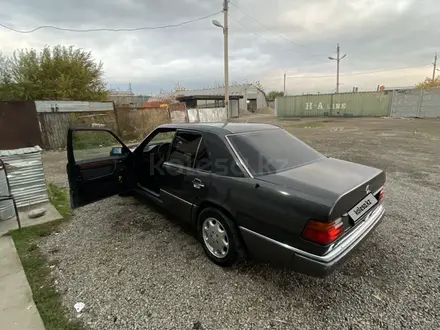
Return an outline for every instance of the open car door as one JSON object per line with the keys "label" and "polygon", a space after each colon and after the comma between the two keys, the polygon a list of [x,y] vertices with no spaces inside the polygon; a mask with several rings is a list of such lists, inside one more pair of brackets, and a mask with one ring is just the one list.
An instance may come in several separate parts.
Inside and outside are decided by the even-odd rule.
{"label": "open car door", "polygon": [[130,189],[132,180],[128,177],[130,171],[128,170],[132,161],[132,154],[129,148],[111,131],[107,129],[81,128],[71,128],[68,130],[67,143],[67,154],[68,160],[67,171],[70,188],[70,193],[71,207],[76,208],[116,194]]}

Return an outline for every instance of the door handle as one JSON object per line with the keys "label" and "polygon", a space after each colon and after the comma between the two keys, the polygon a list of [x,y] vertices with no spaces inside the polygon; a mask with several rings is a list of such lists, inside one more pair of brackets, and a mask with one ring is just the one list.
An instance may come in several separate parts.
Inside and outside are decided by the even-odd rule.
{"label": "door handle", "polygon": [[203,182],[200,179],[196,178],[193,181],[193,187],[197,189],[203,188],[204,186]]}

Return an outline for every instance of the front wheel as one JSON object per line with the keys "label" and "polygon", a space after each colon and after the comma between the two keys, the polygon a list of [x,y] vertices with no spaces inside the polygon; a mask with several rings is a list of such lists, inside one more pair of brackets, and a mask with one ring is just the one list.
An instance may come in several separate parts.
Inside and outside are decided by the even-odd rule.
{"label": "front wheel", "polygon": [[207,256],[215,263],[221,266],[230,266],[242,260],[245,256],[244,249],[239,233],[234,223],[224,213],[217,209],[209,207],[203,210],[200,214],[198,220],[198,237]]}

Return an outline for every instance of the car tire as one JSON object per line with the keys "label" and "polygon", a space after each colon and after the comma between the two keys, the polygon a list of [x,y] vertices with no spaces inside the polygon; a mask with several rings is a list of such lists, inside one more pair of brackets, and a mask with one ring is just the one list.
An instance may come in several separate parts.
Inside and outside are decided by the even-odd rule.
{"label": "car tire", "polygon": [[[197,223],[197,234],[205,253],[208,257],[211,260],[218,265],[225,267],[233,265],[245,259],[246,254],[244,245],[242,241],[237,227],[231,219],[221,211],[213,207],[209,207],[202,210],[199,215]],[[227,246],[223,243],[227,242]],[[219,254],[224,253],[224,255]]]}

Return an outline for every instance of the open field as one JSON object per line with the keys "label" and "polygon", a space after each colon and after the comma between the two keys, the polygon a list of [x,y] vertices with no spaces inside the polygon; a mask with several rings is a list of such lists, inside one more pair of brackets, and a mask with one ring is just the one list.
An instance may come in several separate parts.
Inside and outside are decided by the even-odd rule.
{"label": "open field", "polygon": [[[315,279],[271,266],[250,261],[230,269],[219,268],[206,258],[192,231],[154,206],[143,204],[139,199],[115,197],[75,210],[73,217],[58,233],[44,238],[39,247],[55,266],[53,272],[64,303],[76,319],[73,304],[83,301],[86,306],[80,317],[88,329],[380,329],[438,329],[440,298],[440,232],[438,218],[440,207],[440,120],[368,118],[324,118],[278,121],[269,115],[247,116],[243,120],[278,124],[326,155],[385,169],[387,174],[386,199],[387,215],[381,225],[346,263],[326,279]],[[65,152],[46,152],[43,156],[47,181],[63,186],[67,185]]]}

